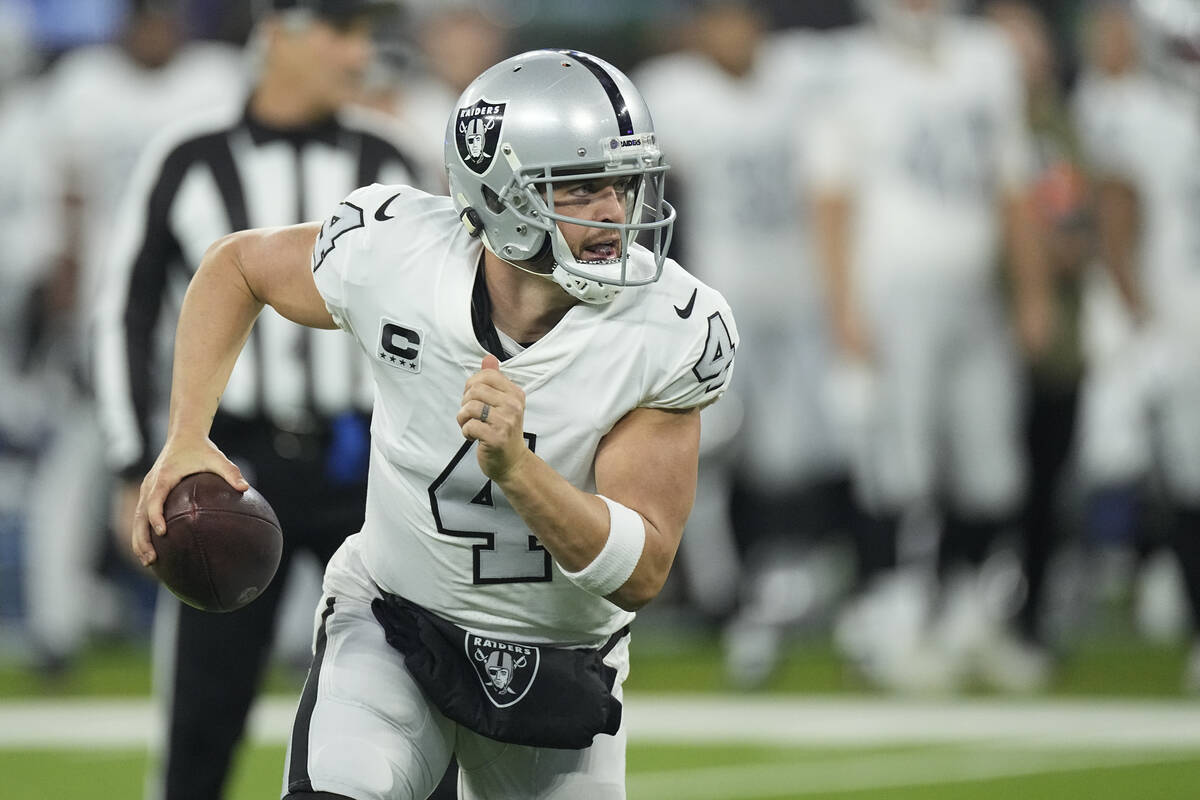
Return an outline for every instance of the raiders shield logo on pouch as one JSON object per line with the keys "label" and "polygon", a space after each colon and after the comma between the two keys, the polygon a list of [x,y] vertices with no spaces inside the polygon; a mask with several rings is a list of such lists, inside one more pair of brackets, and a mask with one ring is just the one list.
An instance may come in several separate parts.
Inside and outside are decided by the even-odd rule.
{"label": "raiders shield logo on pouch", "polygon": [[461,159],[474,172],[481,175],[487,171],[494,160],[501,131],[506,103],[495,103],[482,99],[471,106],[458,109],[455,130],[456,145]]}
{"label": "raiders shield logo on pouch", "polygon": [[484,637],[467,632],[464,643],[468,659],[472,663],[489,699],[497,708],[505,708],[514,705],[523,698],[532,686],[537,674],[540,658],[540,649],[535,646],[525,645]]}

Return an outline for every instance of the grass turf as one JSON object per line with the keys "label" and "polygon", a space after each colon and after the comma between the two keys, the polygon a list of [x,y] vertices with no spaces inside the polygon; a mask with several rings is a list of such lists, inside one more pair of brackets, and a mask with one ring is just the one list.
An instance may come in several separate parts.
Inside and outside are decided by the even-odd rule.
{"label": "grass turf", "polygon": [[[1082,642],[1062,663],[1049,693],[1056,696],[1179,697],[1187,650],[1184,645],[1154,644],[1132,638],[1097,638]],[[91,647],[71,671],[52,677],[29,670],[21,663],[0,663],[0,698],[148,695],[151,687],[149,650],[144,643],[112,643]],[[721,652],[716,638],[708,635],[665,636],[653,629],[635,632],[632,669],[626,688],[638,692],[711,692],[732,690],[723,673]],[[826,640],[816,639],[791,645],[778,671],[760,691],[790,693],[855,694],[870,690],[843,663]],[[276,666],[267,677],[267,692],[296,693],[304,677],[297,671]]]}
{"label": "grass turf", "polygon": [[[984,747],[856,748],[753,747],[733,742],[713,745],[651,744],[634,741],[629,747],[629,800],[682,797],[692,800],[733,800],[837,797],[846,800],[991,800],[1086,797],[1092,800],[1180,800],[1200,795],[1200,752],[1173,754],[1088,753],[1080,757],[1045,751],[1017,752]],[[145,752],[126,750],[0,750],[4,800],[92,800],[97,797],[120,799],[141,797],[147,761]],[[1049,695],[1060,697],[1180,698],[1180,678],[1187,651],[1181,646],[1152,645],[1131,638],[1084,641],[1064,664]],[[114,644],[92,647],[73,670],[52,680],[15,664],[0,664],[0,698],[110,696],[145,697],[150,691],[149,657],[145,644]],[[717,641],[711,636],[670,637],[651,631],[638,632],[628,690],[645,693],[728,691]],[[824,641],[809,641],[791,647],[780,670],[762,691],[786,694],[813,693],[853,695],[865,689]],[[282,746],[247,746],[240,752],[226,800],[261,800],[278,796],[284,753]],[[295,694],[303,677],[295,671],[275,667],[268,680],[267,691]]]}
{"label": "grass turf", "polygon": [[[960,747],[814,750],[810,749],[745,747],[735,743],[699,746],[634,744],[629,747],[629,800],[665,800],[675,798],[718,800],[839,798],[845,800],[1027,800],[1086,797],[1090,800],[1177,800],[1194,796],[1200,776],[1200,753],[1183,754],[1125,753],[1115,760],[1103,753],[1053,753]],[[0,751],[0,773],[5,776],[4,796],[10,800],[91,800],[95,798],[137,798],[141,792],[147,757],[138,751]],[[241,752],[226,800],[263,800],[278,796],[284,753],[282,746],[253,746]]]}

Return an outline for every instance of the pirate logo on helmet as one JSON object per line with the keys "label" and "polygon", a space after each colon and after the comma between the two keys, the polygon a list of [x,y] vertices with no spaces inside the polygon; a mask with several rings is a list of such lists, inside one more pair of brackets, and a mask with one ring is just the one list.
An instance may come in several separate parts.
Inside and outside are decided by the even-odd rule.
{"label": "pirate logo on helmet", "polygon": [[516,704],[526,695],[533,683],[538,669],[540,652],[537,647],[499,640],[468,633],[465,644],[472,663],[489,699],[500,709]]}
{"label": "pirate logo on helmet", "polygon": [[481,99],[472,105],[457,110],[454,125],[454,133],[459,155],[465,165],[477,174],[484,174],[493,162],[498,144],[506,103],[495,103]]}

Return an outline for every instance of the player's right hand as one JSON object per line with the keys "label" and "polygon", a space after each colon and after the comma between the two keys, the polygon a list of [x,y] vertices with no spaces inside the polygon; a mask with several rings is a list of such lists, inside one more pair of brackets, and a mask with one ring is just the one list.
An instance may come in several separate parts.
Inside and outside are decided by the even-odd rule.
{"label": "player's right hand", "polygon": [[[456,418],[464,437],[478,441],[476,456],[481,469],[486,476],[500,482],[530,453],[523,434],[525,403],[525,392],[502,373],[498,359],[490,354],[483,358],[480,370],[470,377],[465,385],[461,406]],[[487,409],[486,420],[481,418],[485,405]]]}
{"label": "player's right hand", "polygon": [[166,444],[143,481],[132,523],[131,542],[133,552],[143,566],[149,566],[156,558],[150,530],[161,536],[167,531],[163,508],[167,495],[185,476],[200,472],[213,472],[223,477],[237,491],[246,491],[250,486],[239,469],[208,438],[188,440],[172,438]]}

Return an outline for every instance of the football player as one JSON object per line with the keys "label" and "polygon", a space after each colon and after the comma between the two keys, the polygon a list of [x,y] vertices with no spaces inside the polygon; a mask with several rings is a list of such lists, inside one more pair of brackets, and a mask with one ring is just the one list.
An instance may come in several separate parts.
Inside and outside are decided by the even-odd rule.
{"label": "football player", "polygon": [[976,639],[982,608],[975,575],[998,528],[1016,515],[1023,489],[1015,351],[1010,320],[993,268],[1004,245],[1013,270],[1018,330],[1031,352],[1044,347],[1051,314],[1029,206],[1030,154],[1019,71],[1008,44],[991,24],[959,17],[947,0],[870,0],[863,4],[872,23],[847,36],[845,74],[838,101],[819,121],[807,152],[816,195],[817,230],[826,272],[835,342],[849,374],[859,374],[861,394],[852,459],[858,497],[873,519],[859,540],[859,566],[865,592],[844,618],[838,640],[877,682],[898,688],[942,688],[956,680],[958,652],[927,655],[922,570],[909,570],[896,551],[900,520],[916,508],[933,504],[942,520],[937,569],[948,589],[936,630],[954,631],[944,649],[966,651]]}
{"label": "football player", "polygon": [[1053,666],[1045,622],[1047,569],[1068,528],[1061,512],[1063,490],[1073,456],[1080,382],[1084,371],[1080,318],[1081,297],[1094,257],[1094,214],[1090,181],[1084,169],[1078,134],[1061,90],[1058,59],[1047,18],[1027,0],[993,0],[984,7],[987,17],[1000,25],[1019,55],[1026,88],[1026,116],[1035,142],[1034,181],[1038,230],[1051,274],[1055,321],[1050,341],[1040,359],[1026,359],[1025,375],[1024,432],[1029,478],[1018,545],[1026,587],[1011,625],[1005,625],[980,666],[982,678],[996,688],[1023,693],[1046,687]]}
{"label": "football player", "polygon": [[624,797],[624,729],[620,702],[634,612],[657,595],[667,576],[695,493],[701,408],[720,397],[731,377],[739,336],[725,299],[665,257],[676,215],[661,197],[665,164],[646,104],[627,77],[600,59],[575,51],[534,51],[500,62],[468,85],[450,118],[445,137],[450,197],[431,196],[409,186],[372,185],[353,192],[323,223],[235,233],[211,247],[189,288],[179,324],[168,441],[144,485],[131,540],[141,561],[152,562],[165,494],[185,474],[208,469],[243,489],[243,475],[207,438],[210,421],[237,354],[264,303],[304,326],[344,329],[370,357],[376,393],[365,525],[336,553],[326,572],[313,665],[300,703],[287,762],[286,797],[391,800],[426,797],[453,754],[459,759],[461,797]]}
{"label": "football player", "polygon": [[[1200,5],[1192,0],[1157,0],[1134,3],[1134,19],[1141,36],[1144,69],[1130,68],[1108,76],[1094,74],[1079,91],[1078,111],[1088,153],[1100,180],[1098,200],[1101,250],[1125,313],[1109,315],[1109,328],[1126,329],[1108,338],[1115,344],[1104,352],[1093,350],[1100,361],[1084,401],[1083,460],[1093,485],[1109,486],[1140,483],[1153,469],[1171,513],[1171,541],[1180,561],[1194,620],[1200,621],[1200,314],[1200,232],[1195,221],[1200,202]],[[1185,680],[1193,690],[1200,690],[1200,649],[1194,649]]]}
{"label": "football player", "polygon": [[[82,646],[90,624],[114,625],[120,614],[114,588],[94,575],[106,532],[113,487],[93,394],[86,376],[90,338],[84,331],[104,282],[104,266],[116,220],[116,211],[141,152],[155,133],[181,117],[226,103],[231,94],[241,94],[247,81],[240,51],[217,43],[182,43],[177,12],[144,1],[135,3],[119,42],[83,47],[60,58],[46,79],[46,97],[41,108],[41,148],[52,165],[51,186],[62,209],[54,288],[57,307],[55,365],[60,388],[51,393],[58,421],[52,440],[39,463],[30,500],[30,551],[27,602],[40,665],[49,672],[67,668]],[[133,505],[117,503],[114,515],[122,532],[128,525]]]}
{"label": "football player", "polygon": [[[835,61],[827,37],[801,30],[770,34],[762,12],[743,0],[700,3],[688,26],[689,48],[645,62],[633,77],[655,112],[656,129],[672,157],[672,181],[685,214],[679,230],[690,270],[722,292],[741,313],[740,331],[751,358],[740,361],[738,389],[707,415],[698,498],[681,557],[695,603],[716,619],[727,612],[740,592],[746,600],[726,628],[727,668],[735,684],[752,687],[766,679],[776,664],[784,624],[813,609],[787,602],[792,593],[771,591],[769,585],[802,585],[799,572],[812,562],[803,551],[821,530],[813,510],[835,493],[845,469],[844,457],[828,423],[823,392],[830,352],[828,330],[810,240],[799,149],[822,100],[832,87]],[[737,514],[731,522],[747,562],[744,575],[738,575],[736,555],[729,543],[731,484],[737,484]]]}
{"label": "football player", "polygon": [[[46,408],[47,393],[53,390],[39,355],[38,321],[39,290],[50,268],[56,236],[57,207],[47,189],[50,182],[50,165],[43,150],[29,145],[38,140],[44,95],[39,83],[31,77],[29,36],[14,8],[0,8],[0,169],[6,178],[0,183],[0,233],[7,241],[21,244],[5,248],[0,257],[0,388],[0,466],[7,477],[0,481],[0,501],[6,522],[0,534],[8,548],[22,541],[24,516],[27,512],[28,478],[53,417]],[[20,608],[20,571],[31,567],[28,550],[24,559],[5,558],[0,579],[6,588],[0,595],[0,604],[7,615]],[[25,546],[32,549],[32,536],[24,536]]]}

